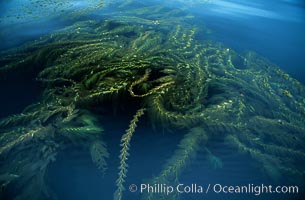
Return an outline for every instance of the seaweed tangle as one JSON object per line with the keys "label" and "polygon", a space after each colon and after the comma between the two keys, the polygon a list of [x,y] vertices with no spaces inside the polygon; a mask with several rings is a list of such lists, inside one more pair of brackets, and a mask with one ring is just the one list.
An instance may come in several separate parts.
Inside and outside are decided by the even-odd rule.
{"label": "seaweed tangle", "polygon": [[[157,5],[145,5],[135,1],[136,7],[131,7],[133,0],[123,5],[109,4],[118,7],[117,11],[103,10],[100,20],[77,21],[72,25],[17,48],[0,53],[0,79],[17,80],[21,77],[31,79],[33,77],[45,87],[40,101],[29,106],[21,113],[3,118],[0,122],[1,196],[6,197],[11,189],[21,191],[13,197],[17,199],[41,199],[56,198],[56,194],[51,193],[44,180],[49,164],[56,161],[56,155],[71,145],[81,146],[91,153],[92,160],[103,173],[107,173],[107,160],[110,156],[107,150],[107,141],[103,140],[103,120],[97,116],[107,117],[110,109],[114,114],[125,115],[124,108],[133,112],[137,111],[121,141],[120,162],[115,199],[124,199],[124,183],[127,177],[127,163],[131,139],[140,116],[145,114],[154,130],[165,130],[182,132],[182,138],[175,152],[156,177],[151,178],[151,182],[176,183],[183,171],[199,152],[205,151],[209,157],[213,150],[207,150],[206,145],[212,138],[222,138],[224,146],[231,146],[238,152],[249,155],[264,174],[277,181],[289,177],[288,183],[303,183],[304,169],[301,164],[305,162],[304,144],[305,138],[305,87],[265,59],[252,52],[241,55],[222,45],[200,39],[205,31],[202,27],[192,25],[193,18],[180,10],[167,8]],[[143,199],[159,199],[164,197],[151,194],[143,194]],[[170,198],[178,199],[177,193]]]}

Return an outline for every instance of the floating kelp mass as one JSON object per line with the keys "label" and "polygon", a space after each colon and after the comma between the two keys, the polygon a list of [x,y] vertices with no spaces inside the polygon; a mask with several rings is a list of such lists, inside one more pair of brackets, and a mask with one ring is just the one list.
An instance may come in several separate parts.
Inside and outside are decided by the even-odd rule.
{"label": "floating kelp mass", "polygon": [[2,13],[2,15],[0,18],[0,23],[8,24],[15,23],[19,23],[33,21],[50,17],[54,17],[64,13],[75,14],[82,14],[87,13],[100,8],[103,6],[103,1],[99,0],[89,0],[85,1],[77,0],[73,1],[65,0],[33,0],[23,1],[11,0],[13,1],[3,3],[3,9],[7,10],[6,14]]}
{"label": "floating kelp mass", "polygon": [[[64,151],[67,146],[74,144],[88,150],[91,154],[92,160],[103,173],[107,173],[107,160],[120,158],[117,179],[112,182],[118,187],[113,193],[116,200],[124,199],[125,182],[128,177],[128,159],[134,155],[129,152],[133,135],[137,133],[136,127],[138,122],[147,119],[154,130],[171,130],[184,135],[171,158],[166,162],[156,177],[144,177],[152,183],[179,184],[179,177],[193,160],[198,152],[208,152],[206,156],[212,156],[213,151],[206,148],[206,143],[213,138],[223,138],[223,146],[229,146],[236,149],[236,154],[247,154],[260,167],[260,172],[274,180],[284,180],[288,183],[304,184],[305,142],[305,87],[265,59],[252,52],[241,55],[229,48],[215,42],[204,40],[205,29],[193,23],[194,17],[176,9],[170,9],[157,5],[144,6],[140,3],[130,1],[124,5],[112,3],[102,8],[100,19],[78,21],[67,27],[19,47],[1,52],[0,69],[0,80],[16,80],[22,76],[33,77],[45,87],[40,101],[29,105],[22,113],[9,116],[0,120],[0,171],[1,197],[9,197],[13,199],[56,199],[56,195],[49,190],[45,180],[48,166],[56,161],[58,153]],[[125,115],[127,111],[121,110],[125,105],[133,114],[129,127],[117,142],[121,149],[120,155],[112,155],[108,152],[109,146],[103,138],[103,120],[98,117],[108,110],[112,110],[118,115]],[[148,193],[143,195],[142,199],[180,199],[176,194],[166,196],[159,194]],[[220,168],[221,163],[214,163]]]}

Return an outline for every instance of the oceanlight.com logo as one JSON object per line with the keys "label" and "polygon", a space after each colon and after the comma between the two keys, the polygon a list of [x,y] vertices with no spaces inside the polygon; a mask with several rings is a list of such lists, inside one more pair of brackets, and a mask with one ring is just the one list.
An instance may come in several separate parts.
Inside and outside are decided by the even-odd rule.
{"label": "oceanlight.com logo", "polygon": [[145,183],[147,184],[138,184],[140,185],[132,184],[129,187],[129,191],[132,192],[148,193],[153,194],[160,194],[169,195],[173,193],[188,194],[206,194],[210,193],[223,194],[252,194],[256,196],[263,194],[299,194],[299,186],[275,186],[262,184],[258,185],[251,184],[245,185],[235,185],[209,184],[206,185],[194,183],[190,184],[183,184],[181,183],[176,185],[158,184],[151,184]]}
{"label": "oceanlight.com logo", "polygon": [[224,186],[220,184],[215,184],[213,187],[213,192],[218,193],[227,193],[236,194],[240,193],[249,194],[253,194],[257,196],[263,194],[271,193],[286,194],[286,193],[297,194],[299,193],[299,189],[298,186],[280,186],[264,185],[265,184],[258,185],[250,184],[242,186]]}

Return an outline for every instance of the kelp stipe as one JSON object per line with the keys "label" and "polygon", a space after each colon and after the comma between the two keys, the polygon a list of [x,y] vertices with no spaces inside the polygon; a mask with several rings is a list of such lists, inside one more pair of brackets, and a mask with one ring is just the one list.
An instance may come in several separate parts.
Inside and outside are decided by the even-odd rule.
{"label": "kelp stipe", "polygon": [[[149,183],[152,185],[156,184],[179,185],[179,176],[188,165],[190,161],[196,158],[196,155],[200,148],[205,145],[208,139],[207,134],[202,127],[193,127],[189,132],[184,135],[172,157],[168,160],[164,166],[160,174],[152,179]],[[143,199],[151,200],[158,199],[177,199],[179,195],[178,193],[168,194],[169,195],[164,194],[152,193],[154,192],[146,193],[144,191]]]}
{"label": "kelp stipe", "polygon": [[129,154],[130,143],[133,133],[134,133],[137,126],[136,124],[141,116],[144,114],[145,109],[141,107],[136,113],[130,123],[129,127],[126,131],[126,133],[122,136],[121,141],[121,145],[119,145],[123,148],[121,149],[119,159],[120,157],[120,162],[118,178],[116,182],[117,188],[114,194],[114,199],[117,200],[121,200],[122,198],[122,194],[125,189],[124,185],[125,179],[127,176],[127,172],[128,172],[127,168],[128,166],[127,162]]}

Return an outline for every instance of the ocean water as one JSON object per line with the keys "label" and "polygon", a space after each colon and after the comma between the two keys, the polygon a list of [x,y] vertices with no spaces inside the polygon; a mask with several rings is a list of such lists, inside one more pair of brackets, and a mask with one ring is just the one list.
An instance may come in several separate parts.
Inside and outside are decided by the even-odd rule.
{"label": "ocean water", "polygon": [[[302,84],[305,85],[305,3],[300,0],[273,0],[269,1],[257,0],[249,2],[237,0],[198,0],[190,1],[184,0],[156,1],[117,1],[81,1],[33,0],[27,1],[12,0],[0,2],[0,22],[1,56],[7,55],[6,51],[36,41],[42,40],[46,35],[54,33],[81,21],[92,20],[100,21],[120,19],[126,13],[132,20],[133,12],[128,13],[128,10],[134,10],[156,5],[162,7],[159,12],[178,10],[187,16],[191,14],[190,26],[197,26],[205,30],[195,36],[199,42],[215,42],[242,55],[249,51],[255,52],[277,66]],[[304,192],[304,158],[295,158],[295,168],[303,169],[303,177],[292,181],[289,177],[276,179],[267,175],[258,162],[253,159],[250,152],[244,153],[227,144],[222,133],[214,137],[210,136],[205,145],[201,144],[193,158],[187,161],[182,171],[178,173],[178,184],[202,186],[203,192],[198,191],[184,192],[175,197],[160,192],[150,199],[213,199],[217,200],[264,199],[302,200]],[[94,112],[98,124],[104,128],[102,136],[109,154],[106,171],[104,175],[92,161],[89,150],[78,144],[69,143],[56,154],[56,161],[50,162],[43,178],[48,188],[48,195],[37,199],[82,200],[113,199],[117,188],[118,168],[120,164],[121,139],[141,102],[127,102],[131,99],[125,99],[117,112],[111,109],[112,104],[88,107]],[[131,140],[128,161],[128,170],[124,185],[126,189],[123,193],[123,200],[149,199],[139,191],[142,184],[151,184],[155,190],[158,185],[167,189],[176,188],[177,181],[151,183],[152,178],[159,176],[167,163],[179,148],[179,144],[189,128],[181,129],[157,127],[152,126],[149,117],[145,115],[139,121],[135,132]],[[28,106],[44,98],[43,93],[46,86],[35,79],[44,66],[36,65],[37,69],[18,72],[2,70],[0,78],[0,118],[20,113]],[[29,191],[28,196],[22,196],[18,199],[36,199],[35,189],[25,187],[34,181],[30,178],[23,181],[20,173],[21,187],[17,179],[10,182],[0,176],[1,192],[0,199],[14,199],[25,190]],[[304,112],[299,119],[288,121],[293,125],[284,127],[279,120],[278,130],[289,136],[290,131],[297,144],[290,149],[304,155],[304,147],[299,147],[299,140],[304,139],[305,131],[295,128],[305,120]],[[263,185],[280,186],[298,186],[299,190],[297,194],[286,192],[261,194],[257,186]],[[217,192],[220,186],[247,186],[253,190],[249,194],[234,192]],[[288,88],[293,94],[300,92],[294,100],[300,104],[293,112],[299,113],[298,108],[305,108],[304,86],[301,90]],[[0,165],[7,167],[12,160],[5,154],[1,156]],[[238,132],[257,131],[256,127],[248,127],[247,131],[239,128]],[[266,139],[266,143],[278,145],[272,137]],[[6,60],[1,58],[0,69],[5,69]],[[12,171],[0,167],[2,175]],[[285,157],[282,157],[280,149],[275,150],[280,152],[281,163],[286,163]],[[277,116],[277,112],[270,109],[270,116]],[[12,156],[23,154],[13,149]],[[154,21],[155,25],[163,22],[161,18]],[[35,123],[27,122],[24,126],[35,126]],[[268,123],[262,125],[268,133]],[[5,133],[0,143],[4,145]],[[265,110],[273,105],[270,101]],[[211,93],[206,99],[213,99]],[[212,127],[208,134],[213,135]],[[258,115],[265,111],[257,111]],[[283,91],[282,98],[286,98]],[[138,190],[134,191],[134,184]]]}

